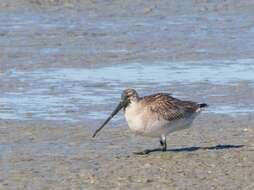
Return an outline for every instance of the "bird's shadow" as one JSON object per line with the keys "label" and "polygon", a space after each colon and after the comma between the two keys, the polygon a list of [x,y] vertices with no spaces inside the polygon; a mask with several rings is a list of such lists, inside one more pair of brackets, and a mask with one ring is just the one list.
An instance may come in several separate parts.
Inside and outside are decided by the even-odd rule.
{"label": "bird's shadow", "polygon": [[[198,145],[197,147],[193,146],[192,147],[176,148],[168,149],[164,152],[191,152],[199,150],[216,150],[231,149],[235,149],[244,147],[244,145],[238,145],[226,144],[220,145],[222,144],[219,144],[215,146],[199,147]],[[157,148],[155,149],[151,149],[140,152],[136,152],[135,154],[141,154],[139,155],[148,154],[154,152],[162,151],[162,149],[161,148]]]}
{"label": "bird's shadow", "polygon": [[239,145],[223,144],[224,145],[218,144],[220,145],[205,147],[193,147],[195,146],[191,147],[178,148],[172,149],[167,149],[168,152],[191,152],[199,150],[217,150],[230,149],[234,149],[244,147],[244,145]]}

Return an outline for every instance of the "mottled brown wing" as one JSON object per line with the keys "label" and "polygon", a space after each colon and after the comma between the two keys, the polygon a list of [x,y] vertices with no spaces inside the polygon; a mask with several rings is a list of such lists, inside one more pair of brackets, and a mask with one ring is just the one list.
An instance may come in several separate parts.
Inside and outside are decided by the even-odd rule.
{"label": "mottled brown wing", "polygon": [[143,101],[151,112],[155,113],[158,117],[158,118],[162,118],[171,121],[173,120],[177,120],[188,116],[195,112],[199,107],[197,103],[189,101],[182,101],[176,98],[174,98],[168,94],[164,93],[159,93],[154,95],[143,97]]}

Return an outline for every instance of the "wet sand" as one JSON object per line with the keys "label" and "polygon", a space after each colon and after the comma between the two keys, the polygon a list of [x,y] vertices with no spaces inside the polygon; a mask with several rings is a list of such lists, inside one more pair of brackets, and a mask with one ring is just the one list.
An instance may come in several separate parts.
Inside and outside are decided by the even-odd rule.
{"label": "wet sand", "polygon": [[149,148],[157,148],[159,144],[158,140],[133,136],[124,124],[116,128],[107,128],[93,140],[91,136],[94,127],[81,124],[75,126],[58,123],[12,123],[2,122],[0,128],[1,158],[0,189],[107,189],[111,188],[116,189],[194,189],[254,189],[253,179],[254,145],[253,140],[254,136],[253,121],[245,118],[233,118],[226,116],[203,115],[194,123],[195,127],[184,131],[171,134],[168,138],[168,151],[164,153],[154,152],[148,155],[134,155],[133,152]]}
{"label": "wet sand", "polygon": [[[47,1],[35,0],[9,1],[0,2],[0,80],[0,101],[0,189],[60,189],[193,189],[254,190],[254,146],[253,77],[251,73],[253,63],[254,5],[252,1],[169,1],[144,2],[140,1],[94,1]],[[121,89],[127,86],[136,87],[143,96],[159,91],[169,92],[178,97],[207,103],[211,106],[199,116],[190,129],[174,133],[168,136],[168,149],[167,153],[155,152],[148,155],[134,155],[133,152],[160,146],[158,140],[134,136],[128,129],[123,117],[116,118],[95,139],[91,138],[92,133],[118,101]],[[84,75],[93,73],[100,74],[104,72],[103,68],[117,68],[128,76],[140,77],[137,81],[111,78],[92,78],[90,82]],[[172,70],[173,78],[164,77],[162,83],[150,77],[149,73],[152,65],[158,65],[153,69],[162,72],[166,68]],[[180,79],[192,74],[201,78]],[[160,72],[154,72],[154,77],[160,76]],[[231,74],[226,73],[228,67]],[[211,74],[206,77],[205,72]]]}

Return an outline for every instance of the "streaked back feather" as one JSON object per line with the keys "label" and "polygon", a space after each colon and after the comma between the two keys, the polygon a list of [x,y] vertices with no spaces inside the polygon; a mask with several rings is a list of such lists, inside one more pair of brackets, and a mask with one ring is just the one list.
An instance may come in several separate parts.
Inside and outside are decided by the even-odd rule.
{"label": "streaked back feather", "polygon": [[143,97],[141,100],[142,104],[146,107],[152,112],[156,114],[157,114],[158,119],[162,118],[169,121],[176,120],[187,117],[191,115],[196,112],[199,108],[199,106],[197,103],[190,101],[183,101],[173,97],[166,93],[159,93],[152,95]]}

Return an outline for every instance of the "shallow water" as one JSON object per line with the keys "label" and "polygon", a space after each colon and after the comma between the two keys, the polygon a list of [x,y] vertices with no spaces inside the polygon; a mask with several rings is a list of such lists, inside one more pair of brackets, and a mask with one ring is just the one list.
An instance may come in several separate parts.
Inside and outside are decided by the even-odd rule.
{"label": "shallow water", "polygon": [[[128,87],[134,88],[141,92],[150,88],[161,89],[165,90],[169,86],[174,85],[178,86],[183,85],[190,85],[205,82],[212,85],[231,85],[239,81],[245,81],[254,82],[254,77],[253,73],[254,69],[253,60],[243,60],[195,62],[179,62],[151,64],[141,64],[137,63],[129,64],[121,64],[112,66],[100,67],[91,69],[87,68],[78,69],[72,68],[62,68],[40,69],[29,71],[13,70],[0,75],[1,80],[6,82],[17,81],[15,88],[5,92],[0,95],[1,108],[0,109],[0,118],[5,119],[32,120],[54,120],[81,121],[87,119],[102,119],[106,117],[112,106],[118,102],[122,90]],[[241,105],[241,102],[235,102],[235,104],[231,104],[227,106],[223,104],[212,105],[207,111],[212,113],[237,115],[237,113],[246,114],[250,112],[254,112],[253,105]],[[221,96],[220,92],[213,94],[209,96]],[[180,90],[172,92],[177,96]],[[189,97],[186,94],[185,99]],[[106,108],[110,105],[110,109]]]}
{"label": "shallow water", "polygon": [[[222,98],[232,96],[226,92],[214,91],[212,95],[207,91],[193,92],[191,88],[205,82],[208,87],[219,85],[229,86],[244,81],[252,86],[254,79],[254,59],[252,59],[254,26],[253,25],[253,12],[240,12],[239,14],[210,12],[205,15],[196,12],[192,14],[179,12],[179,15],[149,15],[126,17],[102,16],[98,14],[87,14],[81,11],[68,10],[48,11],[1,11],[0,16],[0,44],[1,48],[0,78],[1,82],[0,107],[0,119],[29,120],[61,120],[73,122],[101,119],[106,117],[119,99],[122,89],[129,87],[137,89],[142,96],[159,91],[169,92],[178,97],[198,101],[208,101],[214,96]],[[207,113],[228,114],[247,114],[253,111],[253,103],[240,100],[234,101],[208,102],[212,105],[207,109]],[[182,93],[186,85],[190,87],[189,91]]]}

